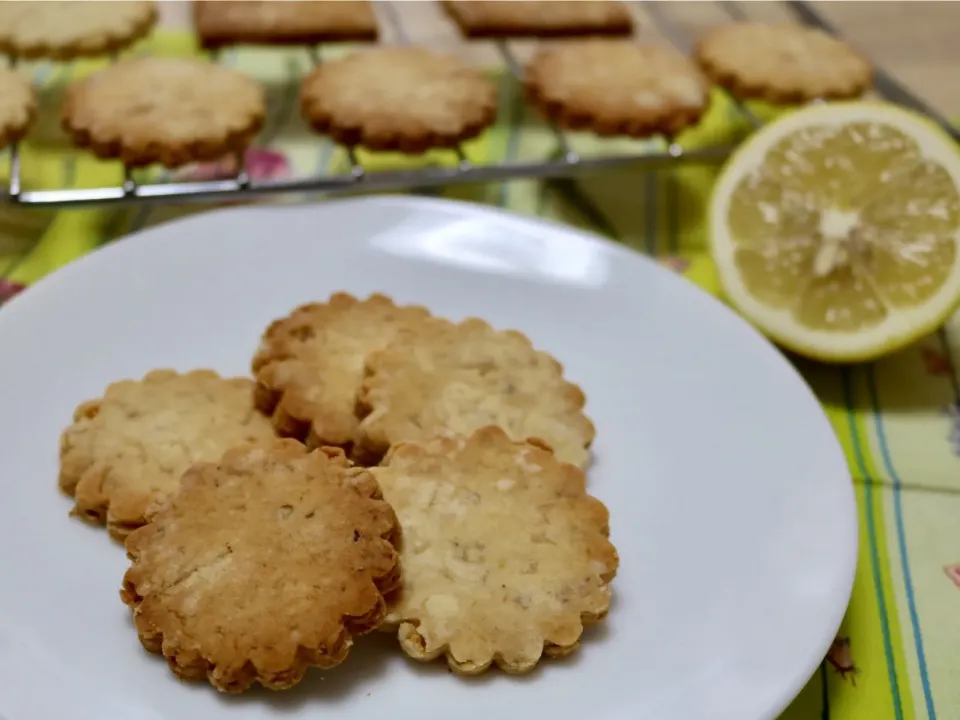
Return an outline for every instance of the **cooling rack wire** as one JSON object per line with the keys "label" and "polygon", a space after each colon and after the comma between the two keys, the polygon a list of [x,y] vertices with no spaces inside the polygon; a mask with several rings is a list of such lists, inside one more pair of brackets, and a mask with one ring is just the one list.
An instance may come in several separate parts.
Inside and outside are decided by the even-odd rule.
{"label": "cooling rack wire", "polygon": [[[652,178],[659,172],[683,163],[708,164],[722,162],[733,150],[732,144],[686,149],[669,137],[658,138],[654,148],[645,151],[588,157],[576,152],[567,134],[555,125],[548,125],[556,142],[556,151],[543,161],[509,161],[487,164],[473,164],[461,146],[455,147],[456,164],[395,171],[368,171],[352,148],[345,148],[349,168],[346,172],[282,179],[255,179],[246,171],[242,153],[236,160],[237,173],[231,178],[187,182],[173,181],[138,182],[131,168],[126,168],[122,185],[92,188],[24,189],[22,181],[22,158],[16,143],[9,150],[9,183],[0,196],[0,203],[29,207],[66,207],[125,204],[236,201],[293,194],[323,195],[425,188],[454,184],[500,181],[525,178],[554,179],[628,166]],[[960,132],[885,70],[876,67],[874,93],[884,99],[925,114],[959,141]],[[692,46],[690,34],[665,12],[661,2],[632,3],[654,24],[653,32],[687,54]],[[782,3],[794,20],[839,36],[838,30],[807,2],[791,0]],[[378,5],[395,44],[408,44],[412,41],[394,1],[379,0]],[[493,42],[505,68],[519,81],[523,68],[509,41],[498,40]],[[748,18],[738,2],[714,2],[731,21]],[[733,97],[733,107],[755,129],[763,121]],[[322,63],[322,51],[318,46],[305,48],[313,64]],[[648,189],[656,183],[646,182]]]}

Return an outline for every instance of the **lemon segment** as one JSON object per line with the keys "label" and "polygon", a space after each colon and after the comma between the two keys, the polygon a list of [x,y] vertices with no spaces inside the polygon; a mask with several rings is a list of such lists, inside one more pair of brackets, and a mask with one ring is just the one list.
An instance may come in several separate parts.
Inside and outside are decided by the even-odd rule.
{"label": "lemon segment", "polygon": [[721,285],[730,303],[760,330],[785,347],[814,359],[843,362],[868,360],[898,349],[940,326],[960,302],[960,147],[922,116],[882,103],[855,102],[809,106],[788,115],[759,130],[730,158],[713,190],[709,217],[711,248]]}

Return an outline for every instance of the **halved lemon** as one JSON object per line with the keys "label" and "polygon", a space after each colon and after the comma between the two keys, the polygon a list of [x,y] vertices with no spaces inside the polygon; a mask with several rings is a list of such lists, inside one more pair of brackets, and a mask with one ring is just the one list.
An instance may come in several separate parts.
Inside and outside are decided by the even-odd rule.
{"label": "halved lemon", "polygon": [[726,164],[713,191],[709,216],[711,248],[721,285],[730,304],[755,326],[784,348],[821,361],[849,362],[870,360],[900,348],[941,326],[960,301],[960,146],[923,116],[883,103],[854,102],[809,106],[778,119],[749,138]]}

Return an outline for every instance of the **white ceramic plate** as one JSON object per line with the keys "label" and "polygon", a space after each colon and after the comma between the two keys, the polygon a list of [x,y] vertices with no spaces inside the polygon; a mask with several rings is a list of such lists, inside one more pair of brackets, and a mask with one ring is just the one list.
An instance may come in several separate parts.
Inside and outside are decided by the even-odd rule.
{"label": "white ceramic plate", "polygon": [[[782,356],[742,321],[697,288],[632,252],[580,232],[471,205],[421,199],[389,198],[346,201],[311,207],[235,209],[206,214],[143,232],[72,264],[18,297],[0,312],[0,498],[0,716],[6,720],[208,720],[276,717],[399,718],[653,718],[660,720],[760,720],[774,717],[800,690],[827,651],[849,599],[856,557],[856,516],[852,488],[841,449],[814,396]],[[161,658],[143,652],[117,594],[127,560],[105,533],[66,516],[71,503],[56,490],[58,434],[79,402],[99,395],[106,383],[161,367],[211,367],[224,373],[244,374],[263,327],[301,302],[322,299],[340,288],[362,294],[380,290],[449,317],[482,316],[497,326],[518,328],[565,363],[569,377],[584,388],[598,431],[588,488],[612,508],[612,537],[622,557],[611,615],[603,626],[588,632],[580,652],[566,661],[544,660],[534,675],[515,679],[495,671],[471,681],[405,659],[389,637],[364,638],[338,670],[310,673],[300,687],[282,694],[259,690],[236,699],[218,695],[209,685],[176,682]]]}

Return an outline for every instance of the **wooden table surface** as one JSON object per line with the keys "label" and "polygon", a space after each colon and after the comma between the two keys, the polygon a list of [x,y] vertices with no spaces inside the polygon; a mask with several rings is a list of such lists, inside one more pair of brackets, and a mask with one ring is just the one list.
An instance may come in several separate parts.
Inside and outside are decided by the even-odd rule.
{"label": "wooden table surface", "polygon": [[[920,0],[882,2],[860,1],[811,3],[814,7],[839,28],[853,45],[895,76],[937,110],[951,116],[960,117],[960,42],[956,39],[960,26],[960,2],[927,2]],[[703,29],[731,20],[722,5],[733,5],[748,17],[767,20],[790,19],[791,15],[785,4],[778,2],[747,2],[725,3],[668,1],[651,3],[633,2],[628,5],[639,21],[637,36],[644,40],[674,39],[688,46]],[[395,0],[378,6],[385,42],[396,40],[391,19],[399,18],[409,40],[466,56],[477,64],[488,65],[498,63],[498,57],[489,42],[464,43],[438,3],[427,0]],[[161,3],[164,25],[183,28],[190,22],[189,3],[175,0]],[[513,44],[521,59],[529,52],[531,44],[526,41]],[[657,27],[656,17],[668,20],[661,28]]]}

